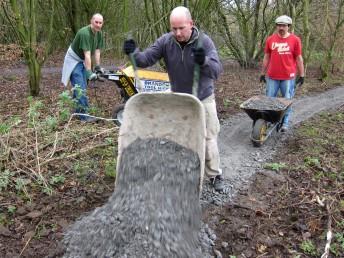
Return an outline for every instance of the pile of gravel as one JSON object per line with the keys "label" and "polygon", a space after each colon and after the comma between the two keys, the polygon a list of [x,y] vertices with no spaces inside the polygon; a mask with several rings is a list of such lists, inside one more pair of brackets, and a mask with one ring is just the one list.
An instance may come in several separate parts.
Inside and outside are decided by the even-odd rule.
{"label": "pile of gravel", "polygon": [[224,185],[224,189],[220,192],[216,191],[210,181],[208,177],[203,180],[202,192],[200,198],[200,202],[202,209],[203,210],[207,209],[210,205],[221,206],[230,201],[233,197],[233,189],[232,191],[233,186],[231,182],[229,180],[225,179],[224,179],[223,183]]}
{"label": "pile of gravel", "polygon": [[209,233],[201,229],[201,211],[199,199],[200,164],[198,154],[173,142],[162,139],[150,139],[142,140],[138,139],[130,145],[122,152],[116,187],[113,194],[105,205],[97,209],[90,214],[77,221],[66,234],[64,240],[66,258],[89,257],[209,257],[201,251],[204,245],[209,247]]}
{"label": "pile of gravel", "polygon": [[241,104],[241,107],[246,109],[265,110],[276,110],[274,111],[285,110],[288,106],[284,103],[283,103],[277,98],[262,95],[260,96],[256,96],[251,98],[247,100]]}

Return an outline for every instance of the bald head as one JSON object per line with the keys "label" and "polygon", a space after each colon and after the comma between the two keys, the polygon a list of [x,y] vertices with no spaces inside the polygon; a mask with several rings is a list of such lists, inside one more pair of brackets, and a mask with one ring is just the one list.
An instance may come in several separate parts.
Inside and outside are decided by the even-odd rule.
{"label": "bald head", "polygon": [[183,6],[179,6],[175,8],[174,8],[171,13],[170,16],[170,20],[171,18],[180,17],[184,17],[190,20],[192,20],[191,14],[188,8],[187,8]]}
{"label": "bald head", "polygon": [[171,13],[170,16],[170,26],[173,33],[178,42],[186,42],[190,39],[192,32],[193,23],[192,18],[190,12],[187,8],[182,6],[177,6],[179,7],[174,8]]}
{"label": "bald head", "polygon": [[101,14],[97,13],[93,15],[91,19],[91,28],[94,33],[100,31],[101,31],[101,29],[103,25],[103,16]]}

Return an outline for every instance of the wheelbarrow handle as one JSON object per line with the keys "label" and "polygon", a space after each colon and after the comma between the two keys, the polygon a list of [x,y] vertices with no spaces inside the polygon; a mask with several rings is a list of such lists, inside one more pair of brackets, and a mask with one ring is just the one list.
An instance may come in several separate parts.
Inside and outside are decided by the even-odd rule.
{"label": "wheelbarrow handle", "polygon": [[[192,96],[193,94],[196,98],[198,96],[198,92],[200,77],[200,65],[197,63],[195,63],[194,69],[194,73],[192,89]],[[203,45],[203,34],[200,30],[199,35],[199,37],[197,43],[197,48],[201,48]]]}

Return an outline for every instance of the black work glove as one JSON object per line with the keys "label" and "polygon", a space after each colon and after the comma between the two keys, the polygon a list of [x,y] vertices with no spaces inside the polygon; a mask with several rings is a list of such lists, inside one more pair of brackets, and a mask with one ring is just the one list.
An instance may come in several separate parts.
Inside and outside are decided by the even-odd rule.
{"label": "black work glove", "polygon": [[200,64],[198,65],[203,65],[205,61],[205,57],[206,57],[204,48],[200,47],[196,48],[194,48],[193,51],[194,55],[194,59],[195,63]]}
{"label": "black work glove", "polygon": [[97,73],[104,74],[105,73],[105,69],[102,67],[98,65],[96,67],[95,65],[94,71],[95,69],[95,73],[96,73],[99,74]]}
{"label": "black work glove", "polygon": [[304,77],[298,77],[296,81],[296,85],[300,85],[299,86],[303,85],[304,81]]}
{"label": "black work glove", "polygon": [[260,82],[262,82],[266,83],[266,80],[265,75],[261,75],[260,78]]}
{"label": "black work glove", "polygon": [[123,50],[126,55],[129,55],[134,52],[136,48],[136,44],[134,40],[132,39],[127,39],[129,40],[125,40],[123,47]]}

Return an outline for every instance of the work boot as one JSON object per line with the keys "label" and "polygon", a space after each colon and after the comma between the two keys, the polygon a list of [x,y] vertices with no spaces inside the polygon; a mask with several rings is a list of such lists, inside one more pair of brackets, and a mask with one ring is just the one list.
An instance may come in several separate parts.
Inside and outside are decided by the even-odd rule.
{"label": "work boot", "polygon": [[223,191],[224,187],[224,179],[222,175],[218,175],[214,178],[211,178],[211,182],[215,190],[219,192]]}
{"label": "work boot", "polygon": [[283,133],[287,132],[288,131],[288,127],[284,125],[282,126],[280,131]]}

